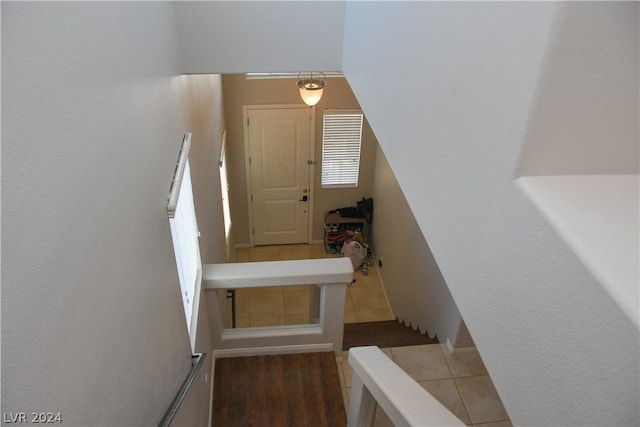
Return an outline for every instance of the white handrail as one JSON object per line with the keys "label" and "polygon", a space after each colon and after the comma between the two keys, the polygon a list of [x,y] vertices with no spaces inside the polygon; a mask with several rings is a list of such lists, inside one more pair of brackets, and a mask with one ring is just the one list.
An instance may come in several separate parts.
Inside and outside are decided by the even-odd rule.
{"label": "white handrail", "polygon": [[348,257],[342,258],[311,259],[301,260],[215,264],[207,264],[203,266],[203,283],[205,289],[226,289],[249,288],[269,286],[280,286],[314,284],[349,283],[353,278],[353,268]]}
{"label": "white handrail", "polygon": [[395,426],[462,426],[466,425],[383,353],[378,347],[372,346],[351,348],[349,352],[349,363],[353,369],[352,386],[347,425],[351,427],[373,426],[375,404],[380,405]]}
{"label": "white handrail", "polygon": [[[342,351],[343,327],[346,287],[353,279],[353,268],[349,257],[340,258],[261,262],[214,264],[204,265],[202,279],[209,315],[216,357],[222,354],[228,355],[241,354],[266,354],[286,348],[288,352],[312,348],[312,346],[327,346],[335,351],[337,356]],[[223,306],[226,299],[226,289],[235,289],[277,286],[312,285],[320,286],[320,316],[318,324],[266,328],[247,328],[223,329]]]}

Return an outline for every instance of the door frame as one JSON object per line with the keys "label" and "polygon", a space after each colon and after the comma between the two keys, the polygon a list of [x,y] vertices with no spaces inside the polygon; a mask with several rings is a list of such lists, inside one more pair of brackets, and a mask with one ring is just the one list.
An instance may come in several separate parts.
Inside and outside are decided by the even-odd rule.
{"label": "door frame", "polygon": [[309,202],[308,217],[307,244],[313,242],[313,230],[315,187],[315,141],[316,129],[315,125],[316,119],[316,106],[309,107],[305,104],[263,104],[261,105],[243,105],[244,156],[245,174],[246,190],[247,194],[249,243],[251,248],[255,246],[254,231],[254,225],[252,197],[252,186],[250,162],[250,147],[248,123],[248,114],[249,110],[299,109],[304,109],[309,111],[310,115],[309,155],[310,159],[309,175],[309,194],[310,198]]}

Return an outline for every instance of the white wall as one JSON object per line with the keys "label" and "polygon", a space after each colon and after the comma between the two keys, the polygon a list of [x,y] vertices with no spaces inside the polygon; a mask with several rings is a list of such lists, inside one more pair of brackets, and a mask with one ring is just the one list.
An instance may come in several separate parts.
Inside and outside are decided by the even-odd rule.
{"label": "white wall", "polygon": [[448,341],[455,347],[472,347],[473,343],[469,338],[461,316],[451,295],[437,264],[402,191],[381,149],[377,147],[373,186],[374,212],[372,239],[374,254],[377,260],[382,260],[382,267],[378,268],[394,315],[401,321],[415,328],[419,328],[422,333],[428,332],[432,338],[435,334],[443,344]]}
{"label": "white wall", "polygon": [[[514,174],[528,134],[528,124],[553,105],[535,105],[547,53],[553,50],[556,35],[568,24],[570,32],[603,31],[620,22],[619,4],[611,4],[596,15],[577,13],[557,3],[481,2],[474,3],[434,2],[389,3],[349,2],[346,9],[343,71],[363,108],[404,193],[515,425],[638,425],[638,331],[569,248],[514,184]],[[591,87],[579,87],[588,102],[599,103],[599,92]],[[579,43],[579,48],[591,51],[599,46]],[[609,65],[604,61],[597,65],[606,71]],[[582,2],[570,5],[581,12]],[[568,12],[577,22],[562,18]]]}
{"label": "white wall", "polygon": [[176,2],[176,6],[183,69],[185,73],[228,73],[293,71],[340,71],[342,59],[342,41],[344,18],[344,1],[241,1],[212,1],[208,2]]}
{"label": "white wall", "polygon": [[188,128],[192,133],[192,144],[190,156],[190,164],[193,175],[197,177],[193,182],[194,200],[200,233],[200,250],[203,263],[217,263],[226,261],[226,250],[224,236],[224,226],[221,199],[220,177],[218,164],[220,153],[223,132],[225,128],[225,118],[222,97],[222,85],[221,76],[216,74],[206,75],[187,75],[180,77],[184,80],[186,100],[186,111],[188,115]]}
{"label": "white wall", "polygon": [[[188,75],[182,77],[185,90],[185,111],[188,117],[188,128],[192,133],[190,159],[195,208],[200,234],[200,252],[202,264],[227,262],[223,216],[221,202],[221,193],[218,163],[223,132],[225,127],[225,117],[222,105],[222,84],[220,75]],[[211,402],[213,354],[213,339],[210,324],[210,310],[206,301],[204,288],[200,288],[200,307],[198,318],[195,351],[208,353],[185,401],[173,421],[174,425],[207,426],[209,421],[209,410]]]}
{"label": "white wall", "polygon": [[552,43],[546,55],[532,116],[518,170],[518,175],[639,174],[640,142],[638,119],[640,112],[638,68],[640,49],[638,38],[638,2],[617,3],[614,7],[608,2],[590,2],[579,7],[566,3],[558,7]]}
{"label": "white wall", "polygon": [[[173,9],[170,3],[2,3],[2,412],[60,411],[65,425],[150,425],[158,422],[190,369],[191,353],[181,301],[166,209],[166,199],[182,136],[188,125],[186,106],[194,100],[181,74]],[[215,228],[200,220],[210,242],[216,241]],[[194,152],[208,152],[203,145],[198,132]],[[198,348],[207,348],[205,331],[198,339]],[[204,250],[213,261],[216,249]]]}

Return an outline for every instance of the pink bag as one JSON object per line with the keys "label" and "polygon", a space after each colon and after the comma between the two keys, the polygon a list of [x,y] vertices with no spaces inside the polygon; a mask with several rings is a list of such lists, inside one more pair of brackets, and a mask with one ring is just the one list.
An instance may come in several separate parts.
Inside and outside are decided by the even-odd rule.
{"label": "pink bag", "polygon": [[367,248],[363,247],[361,244],[354,240],[346,240],[342,247],[341,251],[342,255],[350,257],[354,270],[358,269],[362,264],[367,254]]}

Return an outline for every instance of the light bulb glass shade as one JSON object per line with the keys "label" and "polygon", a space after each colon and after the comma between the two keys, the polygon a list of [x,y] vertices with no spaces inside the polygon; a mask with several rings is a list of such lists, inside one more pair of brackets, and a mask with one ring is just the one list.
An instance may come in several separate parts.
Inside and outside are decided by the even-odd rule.
{"label": "light bulb glass shade", "polygon": [[309,106],[313,106],[317,104],[321,99],[326,82],[324,79],[314,79],[312,73],[311,78],[307,79],[300,79],[297,81],[297,85],[300,91],[300,95],[303,101]]}
{"label": "light bulb glass shade", "polygon": [[315,89],[300,88],[300,95],[305,104],[309,106],[313,106],[317,104],[320,100],[322,96],[323,92],[323,88],[313,88]]}

